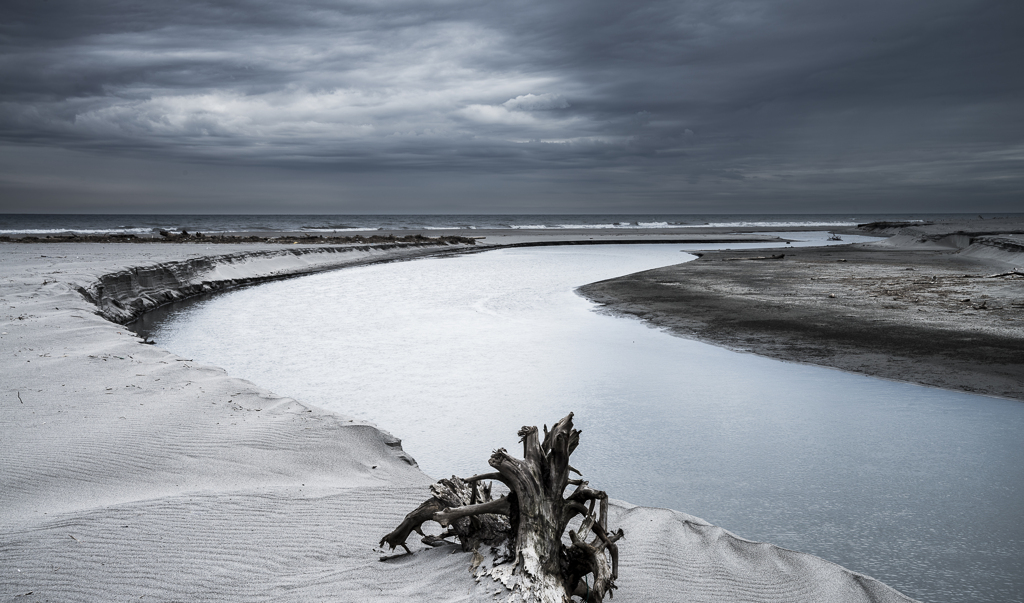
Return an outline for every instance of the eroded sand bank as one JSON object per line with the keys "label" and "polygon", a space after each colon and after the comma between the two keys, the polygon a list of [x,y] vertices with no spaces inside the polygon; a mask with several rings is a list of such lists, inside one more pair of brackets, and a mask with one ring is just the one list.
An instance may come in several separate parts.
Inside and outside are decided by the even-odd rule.
{"label": "eroded sand bank", "polygon": [[[285,251],[278,245],[239,245],[227,250],[199,245],[51,244],[0,244],[0,559],[0,595],[18,601],[224,600],[241,601],[373,600],[378,601],[493,601],[499,585],[472,581],[469,555],[414,545],[417,554],[381,564],[375,549],[378,539],[424,498],[431,479],[418,470],[393,437],[369,425],[263,390],[258,386],[146,344],[105,316],[122,320],[185,293],[371,261],[382,261],[438,252],[424,247],[361,249],[343,252],[306,247]],[[683,513],[616,503],[612,522],[626,530],[617,601],[909,601],[885,585],[817,558],[742,539]]]}

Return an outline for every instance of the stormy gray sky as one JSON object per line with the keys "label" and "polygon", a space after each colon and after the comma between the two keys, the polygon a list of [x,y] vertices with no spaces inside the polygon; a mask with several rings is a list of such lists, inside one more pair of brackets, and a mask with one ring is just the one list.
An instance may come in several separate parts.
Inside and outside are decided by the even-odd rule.
{"label": "stormy gray sky", "polygon": [[5,0],[0,7],[0,212],[205,212],[353,213],[640,212],[1020,211],[1024,204],[1024,4],[1018,0],[676,0],[412,1],[268,0]]}

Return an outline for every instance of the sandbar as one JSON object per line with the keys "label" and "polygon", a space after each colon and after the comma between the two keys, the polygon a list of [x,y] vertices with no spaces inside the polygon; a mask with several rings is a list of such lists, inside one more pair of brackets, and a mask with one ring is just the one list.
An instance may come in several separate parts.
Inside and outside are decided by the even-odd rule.
{"label": "sandbar", "polygon": [[921,224],[874,224],[850,231],[890,237],[878,243],[765,251],[713,251],[689,263],[655,269],[579,287],[580,294],[603,305],[606,311],[633,316],[677,335],[779,359],[826,366],[873,376],[1024,401],[1024,222],[1006,219]]}

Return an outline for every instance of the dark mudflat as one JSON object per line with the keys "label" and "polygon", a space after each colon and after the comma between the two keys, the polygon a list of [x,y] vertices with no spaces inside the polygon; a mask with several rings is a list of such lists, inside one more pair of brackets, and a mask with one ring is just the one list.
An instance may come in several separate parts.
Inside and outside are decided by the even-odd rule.
{"label": "dark mudflat", "polygon": [[1014,276],[1014,266],[987,258],[972,259],[954,250],[912,250],[872,245],[853,245],[841,247],[792,249],[780,260],[762,252],[713,252],[693,262],[643,272],[580,287],[579,292],[614,312],[635,316],[678,335],[785,360],[816,364],[875,376],[976,393],[1024,400],[1024,275]]}

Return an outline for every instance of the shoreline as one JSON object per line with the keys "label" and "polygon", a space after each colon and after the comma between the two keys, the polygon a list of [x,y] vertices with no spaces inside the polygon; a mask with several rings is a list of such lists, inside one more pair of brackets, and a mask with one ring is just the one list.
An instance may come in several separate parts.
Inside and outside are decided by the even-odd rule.
{"label": "shoreline", "polygon": [[[529,246],[590,244],[670,243],[674,244],[784,242],[779,237],[761,233],[781,232],[779,228],[756,227],[739,232],[724,228],[620,229],[500,229],[392,230],[373,231],[367,236],[360,234],[335,234],[288,231],[230,232],[213,234],[193,233],[174,233],[143,235],[128,234],[56,235],[43,236],[20,234],[0,236],[0,243],[38,244],[43,243],[118,243],[142,245],[159,243],[219,245],[247,244],[306,245],[372,245],[389,244],[450,245],[483,243],[488,245],[513,246]],[[822,231],[822,227],[787,228],[787,232]]]}
{"label": "shoreline", "polygon": [[[26,599],[115,600],[144,597],[237,601],[323,598],[389,600],[492,600],[497,585],[472,581],[468,554],[450,555],[451,549],[416,548],[416,555],[381,564],[373,550],[378,538],[427,496],[428,477],[401,450],[400,441],[373,426],[271,392],[143,342],[109,318],[122,319],[185,294],[375,261],[395,261],[438,250],[396,249],[297,253],[268,245],[245,245],[214,257],[201,246],[96,244],[0,244],[1,367],[5,376],[0,425],[3,471],[0,487],[0,548],[5,566],[19,571],[7,575],[0,593]],[[627,530],[618,597],[626,601],[731,598],[748,591],[790,595],[790,600],[910,601],[886,585],[818,558],[743,539],[684,513],[615,503],[614,522]],[[91,304],[79,291],[90,292],[101,305]]]}

